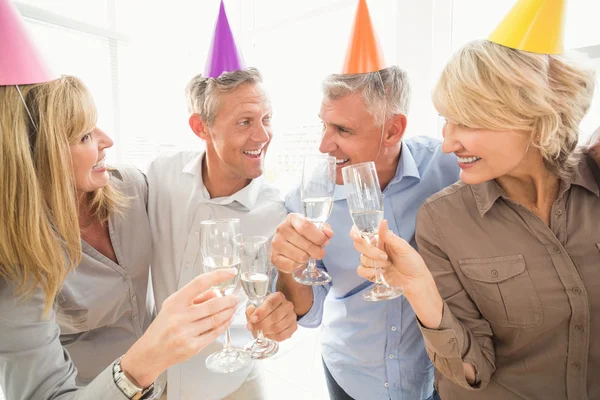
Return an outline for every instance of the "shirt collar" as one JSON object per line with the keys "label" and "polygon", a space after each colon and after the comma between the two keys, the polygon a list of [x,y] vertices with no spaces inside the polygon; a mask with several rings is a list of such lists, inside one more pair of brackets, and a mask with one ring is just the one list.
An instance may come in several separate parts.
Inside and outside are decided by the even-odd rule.
{"label": "shirt collar", "polygon": [[479,212],[482,217],[489,211],[497,199],[505,194],[503,190],[497,183],[495,180],[491,180],[479,184],[471,185],[470,186],[472,190]]}
{"label": "shirt collar", "polygon": [[581,154],[586,159],[580,162],[576,171],[570,183],[576,185],[583,187],[600,198],[600,167],[588,154]]}
{"label": "shirt collar", "polygon": [[[401,150],[399,162],[394,176],[387,186],[386,191],[391,187],[399,183],[405,177],[411,177],[420,180],[420,174],[415,160],[409,148],[405,142],[401,142]],[[334,196],[334,201],[346,199],[343,185],[336,185]]]}
{"label": "shirt collar", "polygon": [[[561,181],[560,187],[565,189],[558,193],[560,197],[573,184],[584,188],[600,198],[600,190],[597,182],[594,173],[600,174],[600,169],[596,166],[594,161],[590,157],[582,156],[588,159],[580,161],[574,175],[569,179]],[[506,197],[506,194],[494,179],[480,184],[471,185],[472,190],[481,216],[484,216],[491,208],[499,197]]]}
{"label": "shirt collar", "polygon": [[256,204],[264,178],[262,176],[251,181],[247,186],[230,196],[215,198],[211,198],[202,180],[202,161],[206,152],[202,152],[187,163],[183,168],[182,173],[189,174],[198,177],[197,182],[199,186],[198,188],[204,196],[206,202],[219,205],[229,205],[234,202],[238,203],[246,209],[251,210]]}
{"label": "shirt collar", "polygon": [[420,174],[415,160],[407,144],[403,140],[401,143],[401,150],[400,157],[396,171],[394,176],[388,185],[388,187],[394,185],[398,183],[405,177],[412,177],[420,180]]}
{"label": "shirt collar", "polygon": [[123,178],[121,173],[119,170],[112,168],[108,170],[110,175],[111,179],[113,178],[123,181]]}

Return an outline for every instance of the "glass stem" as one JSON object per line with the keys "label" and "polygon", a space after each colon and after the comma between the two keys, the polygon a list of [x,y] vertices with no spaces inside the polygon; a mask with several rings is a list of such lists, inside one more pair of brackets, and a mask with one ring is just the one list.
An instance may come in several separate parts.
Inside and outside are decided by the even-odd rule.
{"label": "glass stem", "polygon": [[315,260],[311,257],[309,260],[307,267],[307,270],[310,272],[315,272],[316,270],[316,264]]}
{"label": "glass stem", "polygon": [[375,285],[382,286],[383,286],[387,285],[383,277],[383,273],[381,268],[377,266],[376,265],[375,271],[376,269],[375,284]]}
{"label": "glass stem", "polygon": [[[316,271],[316,261],[311,257],[310,256],[309,261],[307,267],[307,271],[311,273],[317,272]],[[317,228],[321,229],[321,223],[316,223],[316,222],[314,223]]]}
{"label": "glass stem", "polygon": [[262,330],[260,330],[257,332],[257,336],[256,341],[257,343],[261,343],[265,340],[264,335]]}
{"label": "glass stem", "polygon": [[232,350],[231,339],[230,334],[230,330],[231,329],[227,328],[225,338],[223,352],[231,352]]}
{"label": "glass stem", "polygon": [[[382,269],[376,261],[375,264],[375,285],[378,286],[387,286],[387,284],[383,276],[383,271]],[[372,236],[365,236],[365,239],[372,245],[376,247],[379,247],[379,239],[378,234],[376,234]]]}

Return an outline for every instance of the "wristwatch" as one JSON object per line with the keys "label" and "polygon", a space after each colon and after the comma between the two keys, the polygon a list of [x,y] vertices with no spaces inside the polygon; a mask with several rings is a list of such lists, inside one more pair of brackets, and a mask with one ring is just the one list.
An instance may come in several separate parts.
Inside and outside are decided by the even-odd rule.
{"label": "wristwatch", "polygon": [[154,384],[152,384],[146,388],[141,388],[137,386],[133,383],[131,381],[121,369],[121,362],[122,356],[116,360],[113,365],[113,378],[116,385],[120,390],[128,399],[133,400],[141,400],[146,398],[152,393],[154,388]]}

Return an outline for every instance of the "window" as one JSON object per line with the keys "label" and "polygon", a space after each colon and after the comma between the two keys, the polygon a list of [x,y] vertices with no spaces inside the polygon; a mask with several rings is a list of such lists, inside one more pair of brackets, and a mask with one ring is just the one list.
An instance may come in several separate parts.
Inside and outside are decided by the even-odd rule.
{"label": "window", "polygon": [[[24,18],[31,34],[53,69],[56,73],[75,75],[83,80],[93,95],[99,111],[98,125],[111,134],[115,141],[119,140],[120,125],[119,116],[120,103],[119,80],[119,53],[126,45],[125,37],[113,28],[116,24],[115,14],[111,10],[112,0],[98,0],[82,2],[73,0],[65,1],[28,0],[14,2]],[[117,161],[119,155],[109,151],[108,157],[111,162]]]}

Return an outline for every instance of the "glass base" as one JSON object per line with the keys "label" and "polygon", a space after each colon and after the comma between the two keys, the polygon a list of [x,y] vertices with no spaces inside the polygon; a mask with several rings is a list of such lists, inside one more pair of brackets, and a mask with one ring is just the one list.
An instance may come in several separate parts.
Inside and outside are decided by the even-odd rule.
{"label": "glass base", "polygon": [[249,353],[240,349],[232,349],[228,351],[223,350],[223,351],[211,354],[206,360],[205,365],[210,370],[217,373],[230,373],[247,367],[251,361],[251,357]]}
{"label": "glass base", "polygon": [[306,285],[312,286],[323,285],[329,283],[332,279],[330,275],[324,271],[317,269],[313,271],[308,270],[308,268],[296,270],[292,275],[294,279],[299,283]]}
{"label": "glass base", "polygon": [[369,291],[362,294],[362,298],[367,301],[372,301],[374,302],[379,301],[390,300],[402,296],[403,292],[403,288],[393,287],[388,285],[380,284],[375,284]]}
{"label": "glass base", "polygon": [[279,350],[279,346],[277,342],[268,339],[264,339],[260,340],[257,339],[247,344],[244,348],[250,354],[252,359],[263,359],[268,358],[276,354]]}

